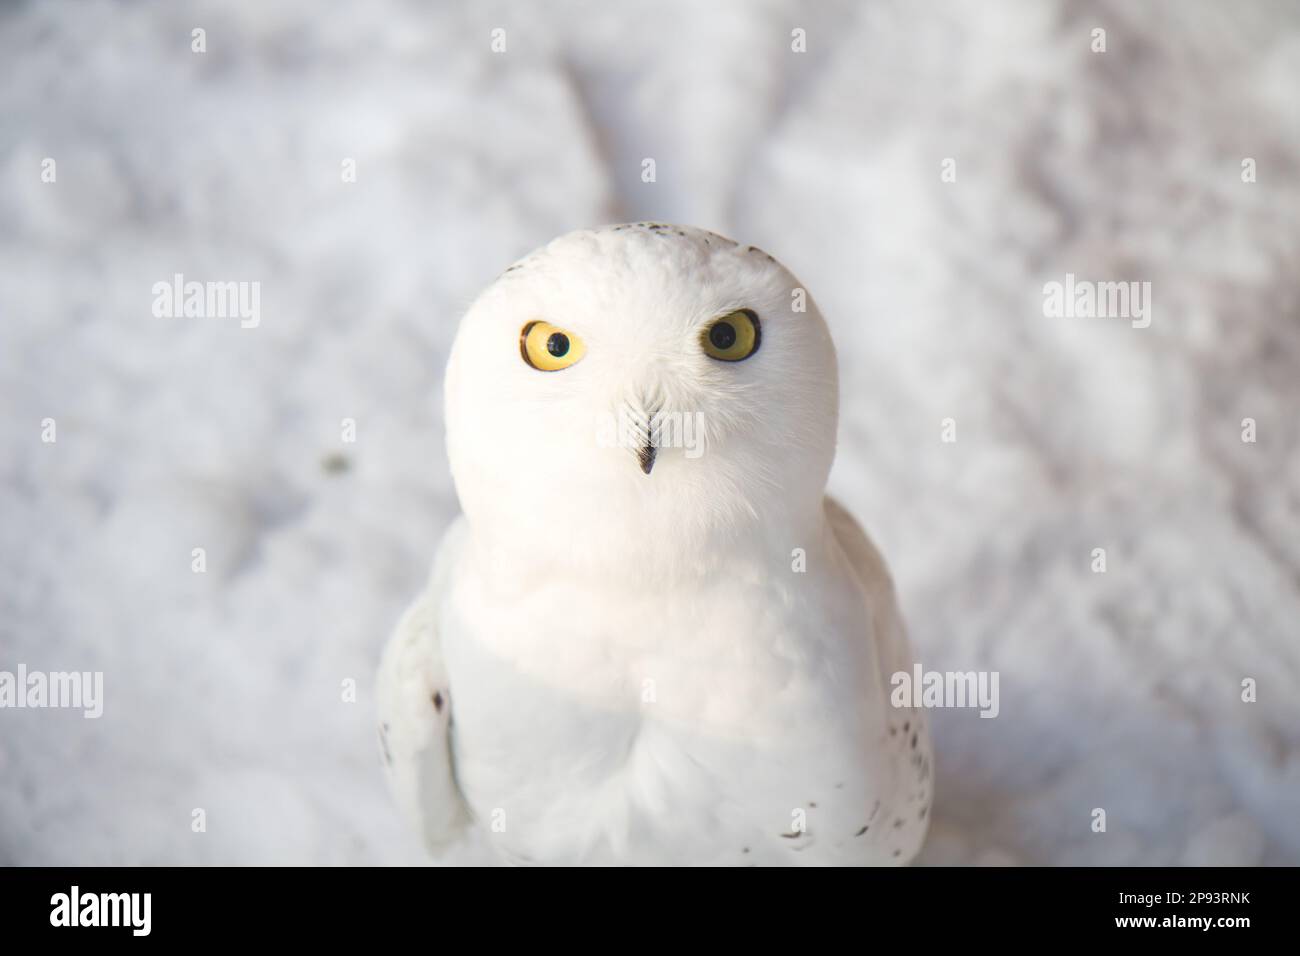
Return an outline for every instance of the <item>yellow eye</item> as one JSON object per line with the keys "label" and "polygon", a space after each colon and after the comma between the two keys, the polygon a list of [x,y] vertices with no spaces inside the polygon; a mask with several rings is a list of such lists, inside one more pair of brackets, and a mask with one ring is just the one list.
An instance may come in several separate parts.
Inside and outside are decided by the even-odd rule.
{"label": "yellow eye", "polygon": [[585,354],[585,345],[578,337],[544,321],[533,321],[523,327],[520,337],[520,351],[525,362],[536,369],[544,371],[556,371],[576,364]]}
{"label": "yellow eye", "polygon": [[730,313],[715,320],[704,329],[701,338],[703,349],[710,357],[723,361],[736,362],[748,358],[758,350],[761,340],[761,329],[758,317],[752,310],[744,309]]}

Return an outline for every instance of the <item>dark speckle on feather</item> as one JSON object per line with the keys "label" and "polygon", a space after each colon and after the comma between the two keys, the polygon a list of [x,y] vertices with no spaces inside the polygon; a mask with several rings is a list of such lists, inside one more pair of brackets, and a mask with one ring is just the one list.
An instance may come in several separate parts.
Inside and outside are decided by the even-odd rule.
{"label": "dark speckle on feather", "polygon": [[340,474],[348,471],[350,464],[348,457],[342,454],[336,452],[328,455],[323,458],[321,464],[323,471],[328,474]]}

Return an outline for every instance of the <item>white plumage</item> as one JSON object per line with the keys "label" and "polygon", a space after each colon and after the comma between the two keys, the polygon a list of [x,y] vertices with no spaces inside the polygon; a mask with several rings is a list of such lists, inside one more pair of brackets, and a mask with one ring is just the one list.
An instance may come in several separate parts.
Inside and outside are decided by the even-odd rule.
{"label": "white plumage", "polygon": [[[477,826],[509,861],[543,863],[905,863],[918,851],[928,823],[932,775],[929,738],[921,712],[890,707],[888,676],[912,666],[886,565],[852,517],[823,493],[835,446],[838,389],[834,348],[821,315],[790,273],[762,251],[698,229],[645,222],[571,233],[514,265],[481,295],[462,322],[446,373],[446,415],[450,461],[464,515],[446,532],[429,586],[403,618],[384,655],[379,678],[381,737],[397,802],[435,851]],[[632,422],[698,421],[700,448],[665,447],[670,431],[646,428],[619,448],[600,438],[602,424],[630,409]],[[538,321],[544,338],[521,336]]]}

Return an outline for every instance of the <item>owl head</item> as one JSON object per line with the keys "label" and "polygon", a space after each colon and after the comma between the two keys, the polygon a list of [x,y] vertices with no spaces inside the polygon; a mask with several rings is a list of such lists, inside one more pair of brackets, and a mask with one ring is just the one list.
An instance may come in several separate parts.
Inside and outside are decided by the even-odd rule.
{"label": "owl head", "polygon": [[823,317],[792,274],[765,252],[700,229],[639,222],[569,233],[512,265],[483,292],[463,318],[448,361],[445,398],[448,450],[458,496],[476,540],[505,556],[651,573],[680,568],[706,568],[719,543],[788,549],[791,536],[815,527],[835,445],[838,393],[835,351]]}

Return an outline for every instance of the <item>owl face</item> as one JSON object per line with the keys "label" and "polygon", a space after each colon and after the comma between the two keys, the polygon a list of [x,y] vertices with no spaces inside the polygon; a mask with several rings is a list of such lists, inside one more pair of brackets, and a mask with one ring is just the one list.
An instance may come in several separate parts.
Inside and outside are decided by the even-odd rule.
{"label": "owl face", "polygon": [[701,230],[647,222],[569,233],[511,267],[474,303],[462,322],[449,361],[446,383],[448,449],[458,493],[471,526],[546,541],[545,550],[603,552],[624,542],[670,537],[701,547],[709,536],[771,527],[801,507],[818,507],[833,454],[838,403],[835,354],[824,320],[792,275],[766,253]]}

